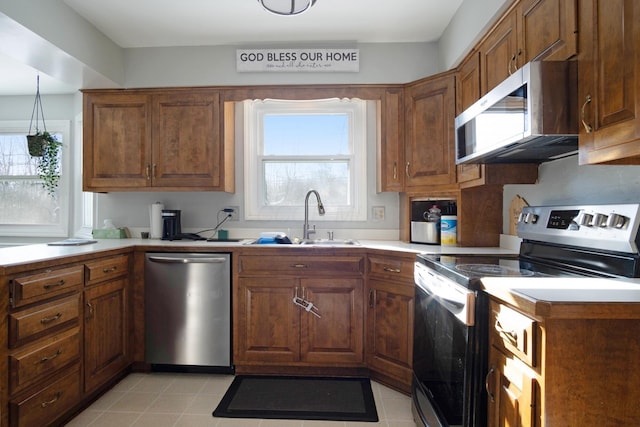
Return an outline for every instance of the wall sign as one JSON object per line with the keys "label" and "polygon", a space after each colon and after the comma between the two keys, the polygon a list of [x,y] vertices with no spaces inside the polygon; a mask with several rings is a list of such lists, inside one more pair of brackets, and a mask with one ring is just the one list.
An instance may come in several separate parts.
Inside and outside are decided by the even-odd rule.
{"label": "wall sign", "polygon": [[359,49],[236,49],[237,72],[359,72]]}

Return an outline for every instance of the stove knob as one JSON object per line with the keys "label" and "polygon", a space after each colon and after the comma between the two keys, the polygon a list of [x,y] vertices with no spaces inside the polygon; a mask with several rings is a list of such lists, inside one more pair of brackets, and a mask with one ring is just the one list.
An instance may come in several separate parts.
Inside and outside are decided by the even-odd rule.
{"label": "stove knob", "polygon": [[596,214],[595,216],[594,225],[599,227],[603,227],[603,228],[607,226],[607,222],[608,216],[603,214]]}
{"label": "stove knob", "polygon": [[520,212],[518,218],[518,223],[520,223],[525,222],[525,218],[526,214],[522,212]]}
{"label": "stove knob", "polygon": [[593,222],[594,216],[591,214],[587,213],[583,213],[578,217],[576,222],[580,225],[583,226],[589,227],[593,226]]}
{"label": "stove knob", "polygon": [[525,223],[529,223],[533,224],[537,223],[538,217],[539,216],[531,212],[527,212],[529,213],[526,213],[524,220]]}
{"label": "stove knob", "polygon": [[607,227],[618,228],[623,228],[626,223],[627,223],[628,219],[627,217],[618,214],[612,213],[609,217],[607,223]]}

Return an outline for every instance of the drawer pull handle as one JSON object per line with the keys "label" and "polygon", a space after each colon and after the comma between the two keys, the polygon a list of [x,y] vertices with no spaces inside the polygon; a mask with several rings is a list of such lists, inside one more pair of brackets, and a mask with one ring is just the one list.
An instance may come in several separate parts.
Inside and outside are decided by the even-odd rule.
{"label": "drawer pull handle", "polygon": [[505,336],[510,340],[514,342],[517,342],[518,336],[517,332],[514,330],[509,331],[503,328],[499,320],[496,320],[495,327],[495,328],[500,334]]}
{"label": "drawer pull handle", "polygon": [[489,382],[490,378],[495,371],[495,367],[491,365],[491,367],[485,378],[485,389],[490,400],[493,404],[495,401],[495,395],[491,393]]}
{"label": "drawer pull handle", "polygon": [[292,267],[295,268],[308,268],[308,265],[304,264],[293,264]]}
{"label": "drawer pull handle", "polygon": [[114,267],[105,268],[101,271],[106,274],[107,273],[111,273],[117,271],[117,266],[112,266]]}
{"label": "drawer pull handle", "polygon": [[62,317],[62,313],[58,312],[55,316],[42,318],[40,321],[41,324],[47,324],[55,321],[60,319]]}
{"label": "drawer pull handle", "polygon": [[53,288],[61,286],[65,284],[65,280],[62,279],[57,282],[43,285],[43,288],[47,290]]}
{"label": "drawer pull handle", "polygon": [[43,357],[38,361],[33,364],[42,364],[52,360],[56,358],[62,354],[62,352],[61,350],[57,350],[53,355]]}
{"label": "drawer pull handle", "polygon": [[53,404],[60,399],[63,393],[60,391],[56,393],[53,399],[41,403],[41,407],[44,408]]}
{"label": "drawer pull handle", "polygon": [[399,269],[386,266],[384,266],[383,269],[384,271],[389,272],[395,273],[399,273],[402,271]]}

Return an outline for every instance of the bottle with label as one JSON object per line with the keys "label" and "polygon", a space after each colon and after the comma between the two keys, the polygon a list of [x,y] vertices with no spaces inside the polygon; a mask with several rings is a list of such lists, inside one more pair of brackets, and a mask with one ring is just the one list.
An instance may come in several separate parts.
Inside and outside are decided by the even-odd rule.
{"label": "bottle with label", "polygon": [[457,215],[443,215],[441,218],[441,245],[447,245],[452,246],[457,244]]}

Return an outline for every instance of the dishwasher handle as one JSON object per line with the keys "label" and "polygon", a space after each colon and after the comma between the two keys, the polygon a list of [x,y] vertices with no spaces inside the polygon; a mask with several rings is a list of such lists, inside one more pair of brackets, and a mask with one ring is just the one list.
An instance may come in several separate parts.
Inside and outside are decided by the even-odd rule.
{"label": "dishwasher handle", "polygon": [[153,256],[149,256],[148,259],[152,262],[170,264],[179,264],[202,263],[206,263],[210,264],[219,263],[225,263],[228,259],[224,257],[173,257]]}

